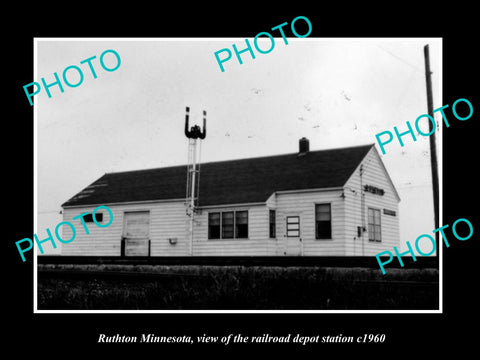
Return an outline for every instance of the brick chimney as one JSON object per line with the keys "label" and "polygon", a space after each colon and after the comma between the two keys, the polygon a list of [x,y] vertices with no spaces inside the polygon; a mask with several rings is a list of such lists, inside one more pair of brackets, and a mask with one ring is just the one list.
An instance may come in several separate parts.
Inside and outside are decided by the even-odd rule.
{"label": "brick chimney", "polygon": [[304,155],[309,152],[310,148],[309,147],[309,141],[307,138],[303,137],[299,140],[299,154],[297,155]]}

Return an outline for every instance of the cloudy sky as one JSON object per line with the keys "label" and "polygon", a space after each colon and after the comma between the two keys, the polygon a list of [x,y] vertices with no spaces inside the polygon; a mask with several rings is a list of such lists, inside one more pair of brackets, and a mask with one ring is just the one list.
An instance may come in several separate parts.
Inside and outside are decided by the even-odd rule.
{"label": "cloudy sky", "polygon": [[[423,49],[429,43],[435,108],[441,107],[441,39],[351,39],[289,38],[286,46],[281,38],[275,38],[275,47],[269,54],[257,54],[253,60],[248,53],[242,54],[243,65],[234,58],[224,64],[225,72],[221,72],[214,55],[216,51],[236,45],[240,49],[244,48],[245,39],[36,39],[36,61],[35,81],[53,82],[55,71],[60,76],[68,65],[77,65],[84,70],[84,82],[76,88],[65,87],[62,94],[56,86],[51,88],[52,97],[48,98],[44,91],[35,96],[37,215],[36,231],[42,239],[47,228],[53,229],[61,220],[60,205],[105,173],[186,164],[188,143],[183,133],[185,108],[190,105],[191,121],[201,123],[202,110],[207,110],[208,134],[202,146],[202,162],[290,153],[298,151],[298,138],[309,137],[311,150],[316,150],[375,143],[375,134],[396,126],[404,130],[406,121],[413,123],[418,116],[427,112]],[[430,167],[429,138],[418,136],[418,140],[405,139],[405,148],[394,142],[388,145],[382,159],[401,197],[400,214],[401,242],[414,241],[418,235],[431,232],[434,228]],[[109,48],[114,50],[121,56],[121,65],[116,71],[106,72],[99,64],[100,54]],[[98,77],[94,80],[87,65],[79,62],[95,55],[93,65]],[[104,57],[108,67],[115,66],[115,58],[110,53]],[[70,71],[69,80],[75,82],[75,71]],[[268,41],[260,47],[268,49]]]}

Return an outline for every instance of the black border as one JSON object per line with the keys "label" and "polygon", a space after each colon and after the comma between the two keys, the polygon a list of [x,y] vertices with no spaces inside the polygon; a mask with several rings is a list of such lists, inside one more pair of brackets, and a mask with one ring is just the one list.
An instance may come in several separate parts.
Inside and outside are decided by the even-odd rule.
{"label": "black border", "polygon": [[[292,333],[330,335],[360,335],[364,333],[386,333],[386,344],[341,346],[337,344],[307,346],[251,345],[257,351],[265,350],[282,352],[291,347],[300,355],[310,351],[319,356],[332,349],[338,355],[341,350],[378,354],[379,350],[395,350],[408,356],[435,355],[446,349],[461,347],[463,353],[473,348],[476,342],[475,324],[471,327],[468,320],[476,311],[476,261],[478,257],[478,212],[474,211],[476,191],[476,132],[478,120],[478,91],[474,91],[476,48],[473,35],[476,31],[475,8],[467,3],[430,4],[390,3],[379,7],[360,2],[335,5],[322,3],[294,4],[259,5],[223,3],[214,6],[181,4],[179,10],[170,4],[138,2],[134,4],[115,3],[75,6],[54,6],[34,3],[17,10],[17,4],[8,8],[13,20],[2,23],[6,41],[3,69],[8,81],[4,89],[7,128],[4,139],[3,159],[7,162],[3,190],[8,196],[6,232],[2,250],[6,284],[4,310],[9,318],[5,341],[7,347],[20,352],[27,346],[41,356],[95,355],[103,351],[110,355],[125,354],[131,350],[136,354],[149,353],[164,358],[172,349],[177,357],[187,348],[209,353],[242,350],[246,345],[225,346],[220,344],[189,346],[151,344],[147,347],[123,344],[95,344],[99,332],[129,334],[154,332],[158,335],[222,335],[232,333],[251,335]],[[33,81],[33,37],[253,37],[258,33],[300,15],[308,17],[313,25],[312,37],[443,37],[443,104],[434,104],[435,108],[462,98],[468,98],[474,106],[474,117],[464,122],[454,120],[444,132],[443,183],[443,224],[452,224],[457,218],[468,218],[475,228],[474,237],[465,242],[453,241],[448,249],[444,248],[444,314],[296,314],[286,315],[264,314],[156,314],[140,315],[96,314],[33,314],[33,261],[31,251],[23,264],[13,242],[33,234],[33,113],[26,100],[22,86]]]}

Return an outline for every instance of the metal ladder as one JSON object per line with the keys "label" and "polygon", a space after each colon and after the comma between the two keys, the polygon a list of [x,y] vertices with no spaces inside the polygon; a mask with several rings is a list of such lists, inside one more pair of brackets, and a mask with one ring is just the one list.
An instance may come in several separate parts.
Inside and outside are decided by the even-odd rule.
{"label": "metal ladder", "polygon": [[189,107],[186,108],[185,127],[185,134],[189,140],[188,153],[187,173],[186,190],[186,195],[185,202],[189,236],[189,253],[191,257],[193,254],[193,247],[195,216],[197,212],[199,195],[200,173],[201,140],[205,138],[206,134],[206,111],[203,111],[203,130],[200,130],[200,127],[196,125],[189,130],[188,128],[189,114]]}
{"label": "metal ladder", "polygon": [[195,213],[198,202],[199,192],[200,168],[199,159],[197,159],[197,145],[201,145],[201,142],[197,142],[197,139],[189,139],[188,156],[187,171],[186,194],[185,204],[186,206],[186,212],[187,216],[191,217]]}

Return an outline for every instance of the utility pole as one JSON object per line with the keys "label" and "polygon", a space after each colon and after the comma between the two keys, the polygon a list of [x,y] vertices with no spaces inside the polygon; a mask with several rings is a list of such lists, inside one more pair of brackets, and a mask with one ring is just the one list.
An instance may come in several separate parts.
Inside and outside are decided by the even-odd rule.
{"label": "utility pole", "polygon": [[364,247],[364,243],[365,223],[365,195],[363,187],[363,174],[364,170],[363,165],[362,163],[360,166],[359,172],[360,176],[360,186],[361,206],[361,229],[360,234],[361,242],[362,256],[365,256]]}
{"label": "utility pole", "polygon": [[[435,133],[432,122],[429,120],[429,129],[432,134],[429,138],[430,144],[431,165],[433,196],[435,229],[439,228],[439,191],[438,168]],[[428,113],[433,119],[433,104],[432,87],[429,54],[429,46],[428,44],[424,46],[425,68],[427,99]],[[439,254],[439,236],[437,231],[435,237],[437,253],[437,258]]]}

